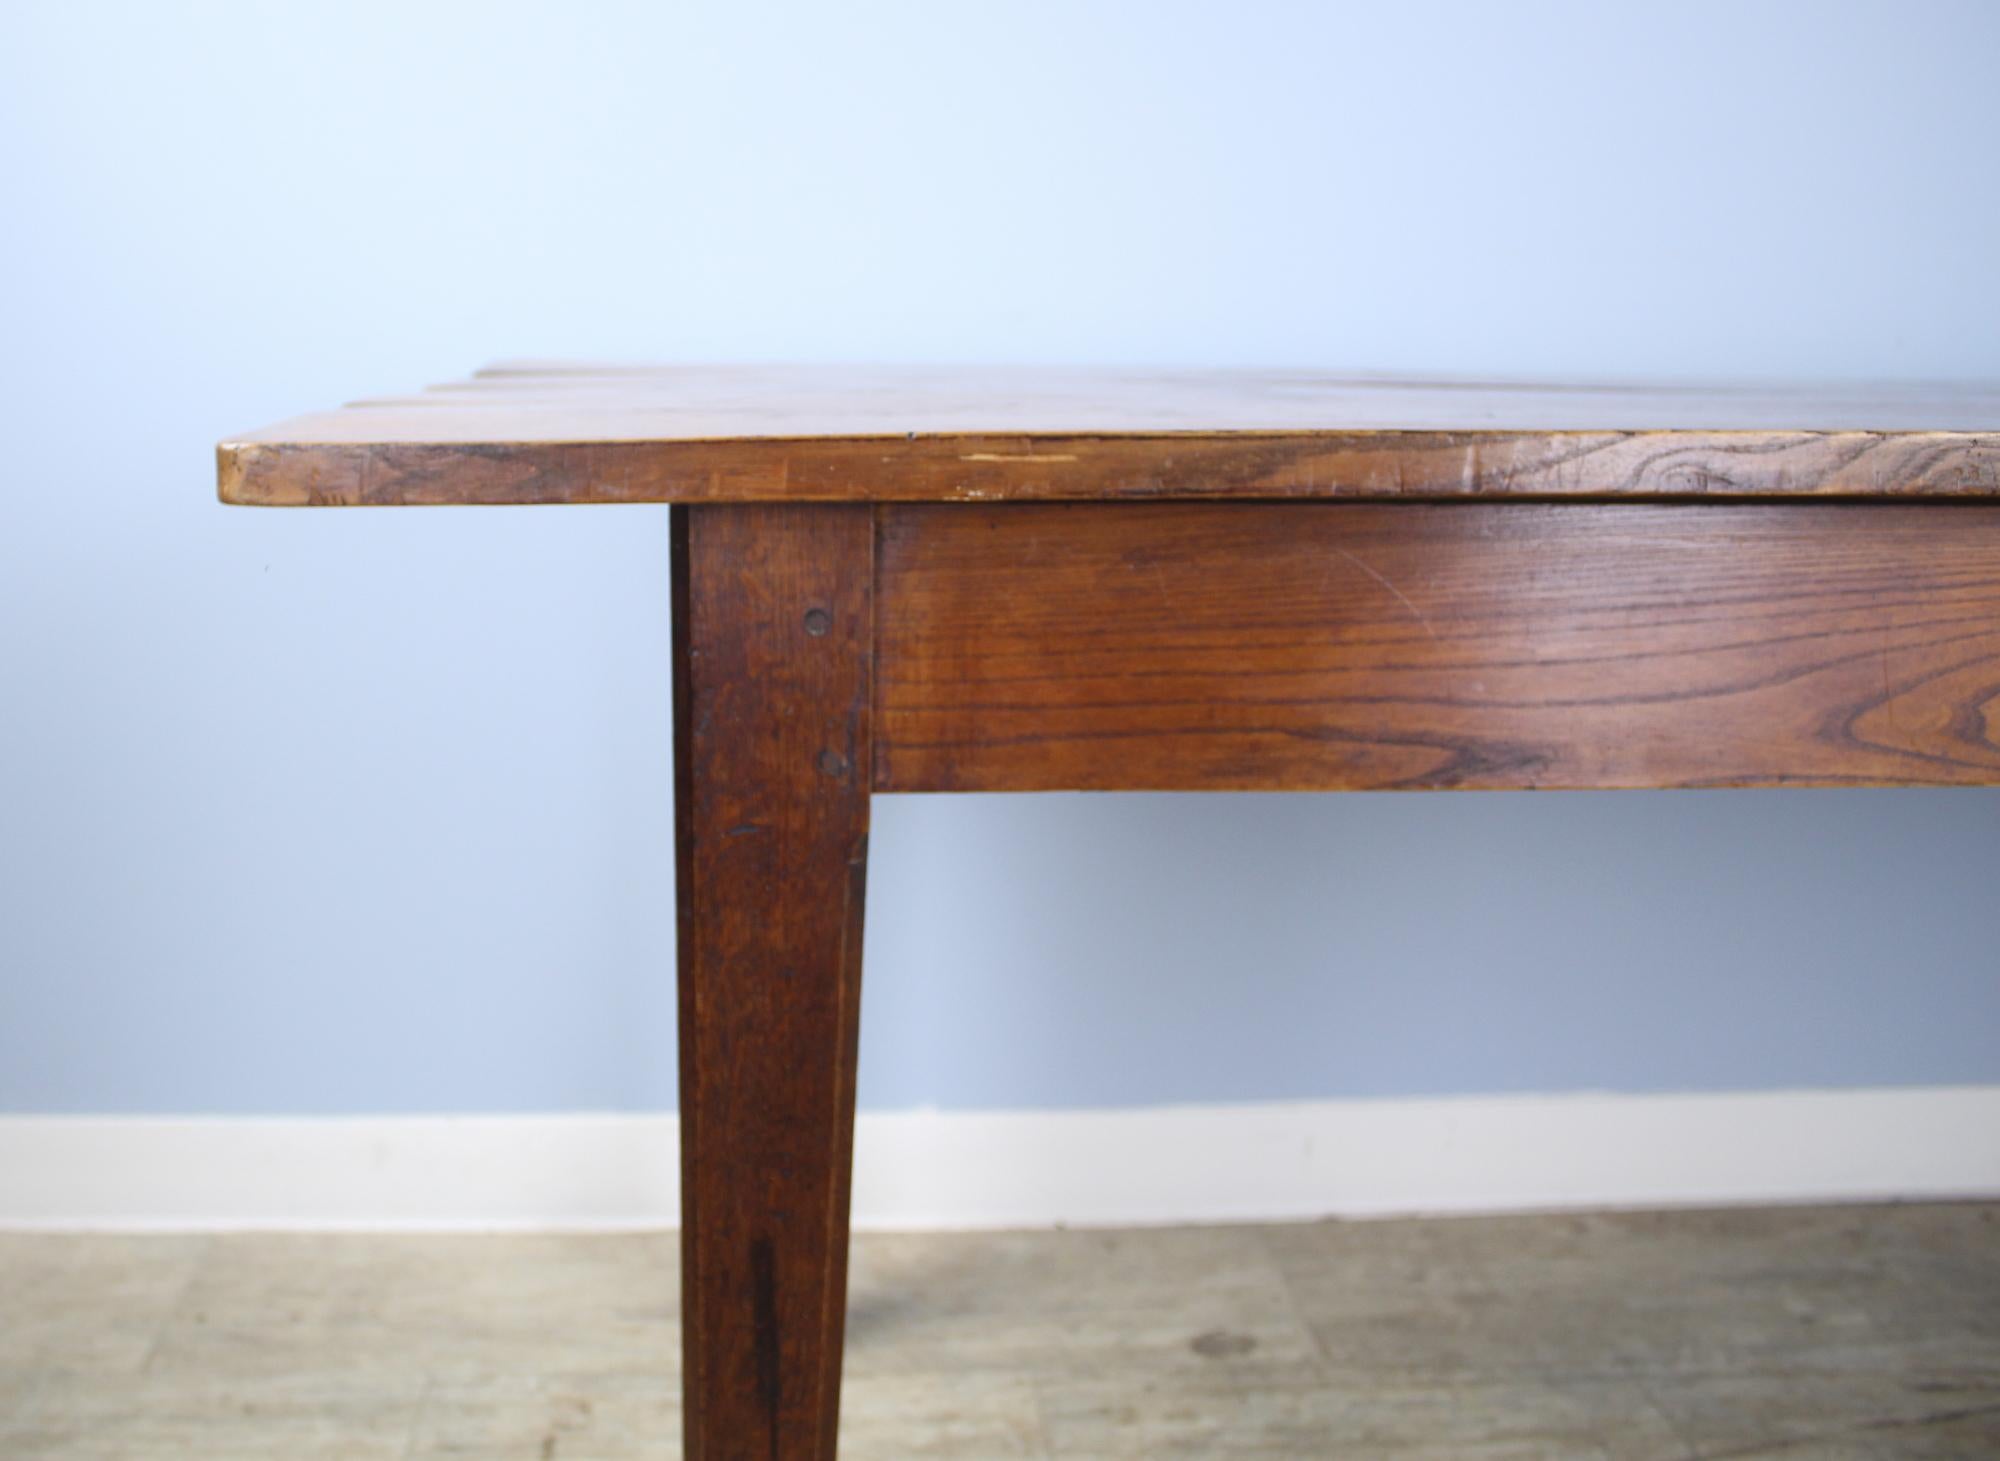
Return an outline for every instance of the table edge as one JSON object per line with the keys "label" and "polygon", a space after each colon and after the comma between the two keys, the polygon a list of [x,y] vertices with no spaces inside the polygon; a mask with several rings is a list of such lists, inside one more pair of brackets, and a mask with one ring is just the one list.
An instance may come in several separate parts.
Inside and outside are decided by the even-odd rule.
{"label": "table edge", "polygon": [[1673,431],[1404,430],[1010,434],[469,442],[224,440],[217,448],[218,498],[235,505],[293,506],[596,503],[815,502],[1315,498],[1368,500],[1481,497],[1557,498],[1578,500],[1835,497],[2000,497],[2000,431]]}

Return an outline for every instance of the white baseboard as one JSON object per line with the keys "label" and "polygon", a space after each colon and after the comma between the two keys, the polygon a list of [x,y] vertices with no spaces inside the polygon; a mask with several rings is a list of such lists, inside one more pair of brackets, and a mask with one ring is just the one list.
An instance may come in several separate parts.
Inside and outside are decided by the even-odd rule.
{"label": "white baseboard", "polygon": [[[2000,1086],[1686,1095],[1572,1095],[1333,1101],[1112,1111],[862,1113],[857,1138],[855,1225],[873,1230],[1232,1221],[1551,1209],[2000,1196]],[[151,1230],[310,1229],[577,1229],[669,1226],[678,1218],[677,1136],[670,1114],[320,1118],[0,1117],[0,1228]]]}

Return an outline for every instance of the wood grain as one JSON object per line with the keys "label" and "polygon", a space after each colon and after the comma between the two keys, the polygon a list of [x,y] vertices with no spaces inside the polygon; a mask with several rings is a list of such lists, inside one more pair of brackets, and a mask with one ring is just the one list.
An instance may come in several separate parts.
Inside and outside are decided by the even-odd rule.
{"label": "wood grain", "polygon": [[865,507],[680,508],[674,515],[675,729],[683,1187],[685,1454],[692,1461],[744,1458],[831,1461],[835,1448],[844,1317],[857,1019],[866,860],[871,713],[873,514]]}
{"label": "wood grain", "polygon": [[2000,506],[1406,503],[907,506],[881,510],[875,785],[884,790],[1487,788],[2000,783]]}
{"label": "wood grain", "polygon": [[604,502],[1089,500],[1101,498],[1832,497],[2000,495],[2000,390],[1980,386],[1856,387],[1524,384],[1358,377],[1299,371],[1112,371],[888,367],[688,367],[644,369],[520,365],[406,397],[381,397],[229,439],[217,449],[222,499],[257,505],[412,505]]}

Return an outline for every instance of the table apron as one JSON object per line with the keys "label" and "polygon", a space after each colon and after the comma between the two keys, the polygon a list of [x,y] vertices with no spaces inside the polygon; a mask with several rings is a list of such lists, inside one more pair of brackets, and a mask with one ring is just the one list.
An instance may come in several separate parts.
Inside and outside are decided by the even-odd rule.
{"label": "table apron", "polygon": [[2000,783],[2000,506],[1956,503],[1575,503],[1519,502],[884,504],[876,509],[874,787],[883,791],[1461,789]]}

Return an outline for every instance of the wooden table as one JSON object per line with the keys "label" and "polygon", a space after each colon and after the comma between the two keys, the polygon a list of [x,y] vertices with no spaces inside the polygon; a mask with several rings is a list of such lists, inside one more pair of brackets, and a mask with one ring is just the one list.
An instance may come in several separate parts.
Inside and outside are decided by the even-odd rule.
{"label": "wooden table", "polygon": [[1970,389],[1710,389],[1400,382],[1310,374],[783,368],[632,368],[522,363],[413,396],[373,400],[231,440],[218,449],[223,500],[272,506],[671,502],[687,1457],[833,1457],[842,1347],[862,913],[871,791],[1637,787],[2000,783],[2000,393]]}

